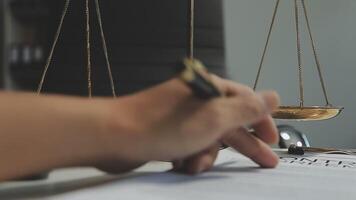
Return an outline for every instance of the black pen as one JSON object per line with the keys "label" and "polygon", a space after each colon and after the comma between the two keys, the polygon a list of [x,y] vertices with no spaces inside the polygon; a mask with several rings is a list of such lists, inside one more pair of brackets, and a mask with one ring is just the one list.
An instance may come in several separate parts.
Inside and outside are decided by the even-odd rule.
{"label": "black pen", "polygon": [[203,99],[209,99],[217,97],[221,97],[225,95],[219,90],[217,86],[215,86],[211,79],[211,76],[206,68],[200,60],[187,58],[182,61],[184,62],[183,63],[185,68],[181,74],[180,77],[191,89],[196,97]]}

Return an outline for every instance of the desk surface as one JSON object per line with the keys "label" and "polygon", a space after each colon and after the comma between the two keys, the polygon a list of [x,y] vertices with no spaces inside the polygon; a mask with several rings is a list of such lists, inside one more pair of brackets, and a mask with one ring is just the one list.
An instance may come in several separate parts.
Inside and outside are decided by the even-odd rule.
{"label": "desk surface", "polygon": [[52,196],[65,193],[71,192],[82,189],[96,186],[107,183],[113,181],[143,174],[147,172],[156,172],[165,171],[170,169],[170,164],[166,163],[156,162],[154,163],[150,163],[132,173],[123,175],[114,176],[108,175],[93,168],[76,168],[57,170],[51,173],[48,179],[39,181],[10,182],[0,184],[0,199],[13,200],[11,199],[28,200],[50,200]]}
{"label": "desk surface", "polygon": [[87,168],[59,170],[52,173],[47,181],[7,183],[0,184],[0,199],[10,200],[15,199],[57,200],[82,200],[103,199],[107,200],[132,199],[159,200],[175,200],[198,199],[212,200],[221,199],[231,199],[236,198],[254,200],[278,200],[321,199],[325,200],[348,199],[356,197],[356,191],[354,187],[356,180],[356,157],[342,155],[308,154],[301,156],[288,155],[285,151],[278,152],[280,159],[280,165],[275,169],[263,169],[242,155],[230,150],[225,150],[220,152],[214,168],[209,173],[205,173],[198,176],[189,176],[164,172],[171,168],[169,163],[150,163],[134,172],[129,174],[118,176],[110,176],[96,170]]}

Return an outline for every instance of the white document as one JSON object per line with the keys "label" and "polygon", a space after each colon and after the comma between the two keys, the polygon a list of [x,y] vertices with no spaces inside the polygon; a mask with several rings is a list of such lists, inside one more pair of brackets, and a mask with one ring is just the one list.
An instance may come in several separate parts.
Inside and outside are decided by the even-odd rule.
{"label": "white document", "polygon": [[155,172],[149,175],[121,180],[104,185],[75,192],[63,195],[52,197],[53,199],[70,200],[116,200],[120,199],[129,200],[216,200],[242,199],[253,200],[257,199],[270,200],[318,199],[327,200],[356,199],[356,157],[339,155],[310,154],[303,156],[291,156],[283,152],[279,152],[281,159],[280,165],[275,169],[262,169],[257,167],[253,162],[237,153],[230,150],[225,150],[220,153],[216,166],[211,172],[192,177],[168,172]]}

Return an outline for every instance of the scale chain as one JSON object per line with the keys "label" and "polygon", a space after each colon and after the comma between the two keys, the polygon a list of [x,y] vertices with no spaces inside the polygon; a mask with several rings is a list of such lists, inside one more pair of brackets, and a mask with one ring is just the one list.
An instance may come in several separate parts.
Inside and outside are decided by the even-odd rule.
{"label": "scale chain", "polygon": [[188,56],[190,59],[194,59],[194,42],[195,24],[195,0],[189,0],[189,4],[188,19],[189,22],[188,27],[188,52]]}
{"label": "scale chain", "polygon": [[300,32],[299,17],[300,19],[299,11],[298,0],[294,0],[295,4],[295,17],[296,27],[297,45],[297,50],[298,64],[299,80],[300,98],[300,107],[303,107],[304,105],[304,92],[303,73],[303,69],[301,55],[301,47]]}
{"label": "scale chain", "polygon": [[43,87],[44,82],[46,78],[49,67],[52,62],[53,58],[53,55],[58,42],[59,38],[61,34],[63,23],[68,11],[69,5],[70,7],[71,0],[66,0],[64,7],[59,24],[58,28],[57,29],[53,44],[52,44],[50,52],[46,62],[45,66],[39,85],[38,84],[37,94],[41,94]]}
{"label": "scale chain", "polygon": [[313,37],[310,24],[310,21],[306,7],[305,0],[301,0],[304,12],[305,19],[306,21],[306,25],[308,30],[309,36],[311,43],[314,56],[316,65],[317,67],[318,73],[324,96],[326,103],[327,106],[331,106],[327,93],[327,91],[323,76],[321,68],[321,65],[318,56],[314,38]]}
{"label": "scale chain", "polygon": [[109,76],[112,93],[112,94],[115,99],[116,95],[117,97],[116,92],[112,70],[109,58],[107,45],[103,27],[101,11],[100,10],[100,5],[98,0],[95,0],[96,7],[96,11],[99,25],[102,42],[103,49],[105,57],[105,59]]}
{"label": "scale chain", "polygon": [[[303,8],[303,11],[310,40],[312,47],[314,57],[317,68],[320,81],[327,107],[328,106],[331,106],[327,93],[327,91],[323,75],[322,73],[322,69],[317,52],[315,40],[314,40],[311,29],[310,22],[305,2],[305,0],[300,0]],[[300,14],[298,0],[294,0],[295,8],[295,19],[296,23],[297,41],[297,48],[299,81],[300,99],[300,106],[303,107],[304,105],[304,92],[303,71],[301,51],[300,28]],[[281,0],[276,0],[276,3],[269,29],[267,39],[264,48],[262,56],[260,62],[258,70],[253,89],[256,90],[258,85],[262,69],[267,52],[270,41],[271,36],[277,13],[280,1]]]}
{"label": "scale chain", "polygon": [[253,89],[256,90],[257,88],[258,83],[260,78],[261,72],[264,62],[265,58],[268,48],[269,45],[272,32],[275,22],[276,17],[280,2],[280,0],[276,0],[276,2],[274,10],[272,19],[270,25],[266,42],[264,48],[261,60],[259,66],[257,76],[255,80],[254,86]]}
{"label": "scale chain", "polygon": [[[66,15],[67,15],[71,0],[66,0],[63,11],[61,17],[51,49],[45,65],[44,71],[43,71],[40,82],[37,89],[37,94],[41,94],[48,70],[53,60],[53,55],[62,31],[62,29]],[[89,0],[86,0],[85,8],[86,22],[86,43],[87,65],[87,71],[88,93],[89,97],[92,97],[92,78],[91,55],[90,32],[90,19]],[[100,6],[98,0],[95,0],[96,7],[96,11],[99,25],[104,53],[107,67],[109,75],[110,81],[113,97],[116,97],[116,92],[114,83],[114,79],[112,74],[111,65],[109,59],[106,41],[102,23],[102,19],[100,10]]]}
{"label": "scale chain", "polygon": [[89,98],[92,98],[92,85],[91,62],[91,52],[90,35],[90,15],[89,4],[89,0],[86,0],[85,8],[86,22],[86,40],[87,66],[87,74],[88,94]]}

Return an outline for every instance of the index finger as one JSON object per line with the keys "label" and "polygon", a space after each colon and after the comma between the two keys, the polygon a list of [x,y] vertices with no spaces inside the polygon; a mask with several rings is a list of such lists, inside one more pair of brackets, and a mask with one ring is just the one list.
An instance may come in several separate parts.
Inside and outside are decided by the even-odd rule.
{"label": "index finger", "polygon": [[260,121],[256,124],[251,127],[254,129],[254,134],[263,141],[269,144],[273,144],[277,143],[279,139],[278,134],[278,130],[274,121],[270,115]]}

